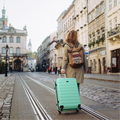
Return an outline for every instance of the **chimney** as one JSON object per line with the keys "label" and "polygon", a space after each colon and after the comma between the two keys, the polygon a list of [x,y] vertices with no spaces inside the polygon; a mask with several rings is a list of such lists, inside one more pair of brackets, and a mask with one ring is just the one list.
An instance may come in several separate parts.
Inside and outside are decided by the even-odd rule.
{"label": "chimney", "polygon": [[3,20],[3,26],[5,26],[5,20]]}
{"label": "chimney", "polygon": [[11,24],[9,22],[9,27],[11,27]]}

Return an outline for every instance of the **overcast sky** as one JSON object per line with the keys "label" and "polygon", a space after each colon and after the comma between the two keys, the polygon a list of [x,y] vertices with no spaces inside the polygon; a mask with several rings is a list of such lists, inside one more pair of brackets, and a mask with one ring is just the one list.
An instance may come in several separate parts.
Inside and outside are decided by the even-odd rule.
{"label": "overcast sky", "polygon": [[30,38],[32,42],[32,51],[37,51],[37,49],[42,42],[46,37],[52,33],[57,30],[57,21],[56,21],[60,14],[65,10],[72,4],[73,0],[0,0],[0,10],[1,10],[0,14],[0,18],[2,17],[2,13],[3,5],[5,2],[6,17],[8,17],[8,26],[10,22],[12,26],[18,29],[23,29],[23,26],[27,26],[28,35],[27,38],[27,42],[28,42]]}

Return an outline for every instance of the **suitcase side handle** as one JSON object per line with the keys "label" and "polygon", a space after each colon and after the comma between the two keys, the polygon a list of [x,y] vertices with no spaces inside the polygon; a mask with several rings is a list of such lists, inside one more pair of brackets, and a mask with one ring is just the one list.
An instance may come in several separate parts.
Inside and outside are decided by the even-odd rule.
{"label": "suitcase side handle", "polygon": [[66,74],[59,74],[59,78],[61,78],[61,76],[65,76],[63,77],[66,78]]}

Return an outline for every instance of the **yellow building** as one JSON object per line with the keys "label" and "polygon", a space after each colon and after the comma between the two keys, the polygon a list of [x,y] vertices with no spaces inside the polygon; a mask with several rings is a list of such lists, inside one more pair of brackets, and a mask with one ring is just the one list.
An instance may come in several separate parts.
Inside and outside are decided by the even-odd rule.
{"label": "yellow building", "polygon": [[107,67],[111,69],[108,71],[111,71],[113,73],[117,73],[119,72],[120,74],[120,0],[108,0],[106,2],[108,3],[106,4],[107,12],[106,10],[107,16],[106,22],[107,30],[107,61],[108,61],[107,63]]}
{"label": "yellow building", "polygon": [[89,71],[91,71],[91,73],[106,73],[106,50],[105,33],[105,4],[103,0],[89,0],[88,3],[88,40],[89,52],[89,56],[88,61]]}

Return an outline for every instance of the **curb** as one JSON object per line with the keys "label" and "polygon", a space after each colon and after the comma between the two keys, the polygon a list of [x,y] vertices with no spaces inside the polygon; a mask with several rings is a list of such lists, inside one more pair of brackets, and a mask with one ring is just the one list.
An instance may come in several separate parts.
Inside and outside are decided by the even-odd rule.
{"label": "curb", "polygon": [[119,83],[120,81],[116,80],[110,80],[104,79],[92,78],[84,77],[84,79],[90,79],[102,81],[115,82]]}
{"label": "curb", "polygon": [[[120,81],[116,80],[110,80],[104,79],[92,78],[84,77],[84,79],[89,79],[96,80],[109,82],[113,82],[120,83]],[[59,75],[57,74],[53,74],[47,73],[45,74],[54,75]]]}

